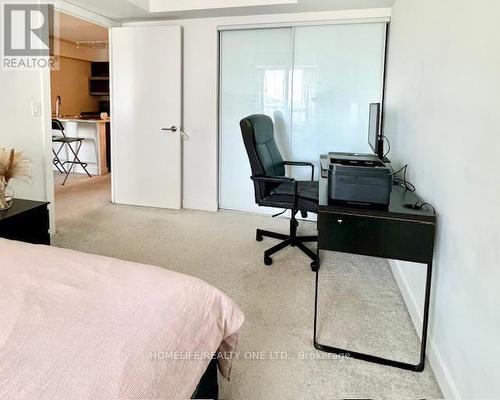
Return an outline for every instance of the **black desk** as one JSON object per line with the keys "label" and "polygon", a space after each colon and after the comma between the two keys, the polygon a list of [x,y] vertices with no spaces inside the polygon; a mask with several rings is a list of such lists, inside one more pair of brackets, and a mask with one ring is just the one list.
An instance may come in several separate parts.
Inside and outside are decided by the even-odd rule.
{"label": "black desk", "polygon": [[[318,232],[318,268],[316,272],[316,283],[314,329],[314,346],[319,350],[340,354],[348,354],[354,358],[409,370],[421,372],[424,368],[425,362],[432,273],[432,265],[436,219],[433,211],[425,209],[418,210],[405,208],[402,204],[415,203],[420,199],[413,193],[394,185],[389,206],[387,210],[378,210],[366,208],[354,208],[346,206],[330,205],[328,199],[328,172],[322,168],[320,176],[319,191]],[[318,343],[316,339],[318,299],[318,287],[321,250],[326,250],[427,264],[425,296],[421,347],[419,364],[415,365],[329,346]],[[326,156],[321,156],[324,165]]]}
{"label": "black desk", "polygon": [[22,241],[35,244],[41,244],[50,245],[49,224],[49,216],[47,207],[48,203],[15,198],[10,209],[6,210],[0,211],[0,237],[8,239]]}

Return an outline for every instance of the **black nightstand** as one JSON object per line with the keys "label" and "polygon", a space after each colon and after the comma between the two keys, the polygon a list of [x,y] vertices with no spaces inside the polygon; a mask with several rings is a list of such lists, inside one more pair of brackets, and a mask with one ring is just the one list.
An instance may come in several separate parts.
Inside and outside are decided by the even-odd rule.
{"label": "black nightstand", "polygon": [[50,245],[49,224],[48,203],[21,199],[14,199],[11,209],[0,211],[0,237],[15,240],[36,244],[41,244]]}

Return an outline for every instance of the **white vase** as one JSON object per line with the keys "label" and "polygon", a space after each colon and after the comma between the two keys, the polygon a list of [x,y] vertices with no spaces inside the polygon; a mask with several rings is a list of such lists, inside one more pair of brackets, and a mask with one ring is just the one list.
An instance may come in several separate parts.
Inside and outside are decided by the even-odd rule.
{"label": "white vase", "polygon": [[0,210],[5,210],[9,209],[12,205],[15,193],[13,188],[7,184],[6,183],[4,177],[0,177]]}

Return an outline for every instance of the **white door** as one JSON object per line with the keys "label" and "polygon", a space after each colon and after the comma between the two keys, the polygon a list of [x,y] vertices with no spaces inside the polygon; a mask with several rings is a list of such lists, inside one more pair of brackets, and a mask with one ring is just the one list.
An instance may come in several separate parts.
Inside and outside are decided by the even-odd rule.
{"label": "white door", "polygon": [[112,28],[111,33],[111,61],[112,85],[111,92],[112,116],[112,198],[115,203],[164,208],[179,209],[181,205],[181,59],[181,26],[159,26],[157,27],[134,27]]}

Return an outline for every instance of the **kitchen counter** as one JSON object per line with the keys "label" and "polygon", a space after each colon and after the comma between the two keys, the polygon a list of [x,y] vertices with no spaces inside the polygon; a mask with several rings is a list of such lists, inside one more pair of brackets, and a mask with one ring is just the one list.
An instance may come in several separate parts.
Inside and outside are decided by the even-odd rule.
{"label": "kitchen counter", "polygon": [[68,122],[87,123],[106,123],[111,122],[110,118],[106,119],[93,119],[73,118],[57,118],[62,122]]}
{"label": "kitchen counter", "polygon": [[[109,172],[108,168],[107,157],[106,131],[107,127],[106,124],[111,122],[109,118],[104,120],[102,119],[84,119],[73,117],[63,117],[58,119],[64,126],[66,136],[86,139],[82,142],[82,146],[79,155],[81,161],[88,164],[87,169],[91,175],[103,175]],[[73,171],[77,173],[86,173],[81,166],[75,165]],[[70,154],[61,152],[60,157],[63,161],[71,158]],[[52,132],[56,137],[61,135],[56,129]]]}

